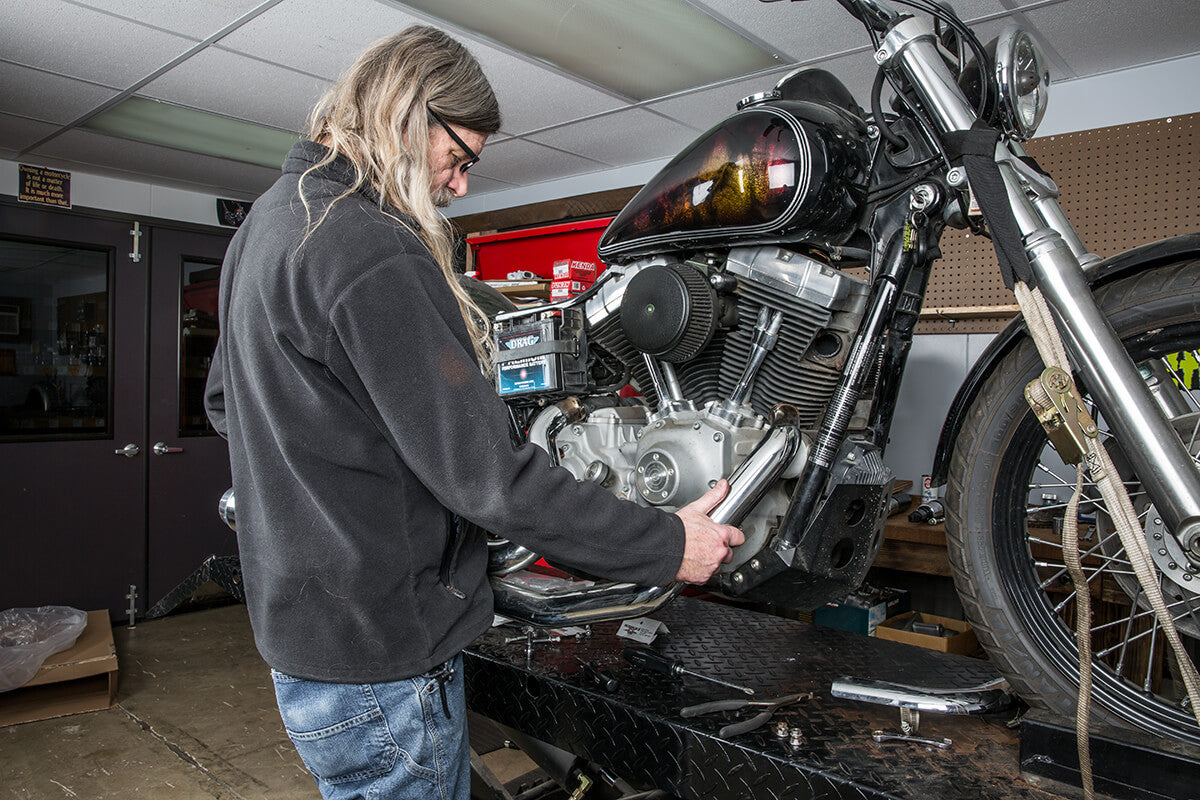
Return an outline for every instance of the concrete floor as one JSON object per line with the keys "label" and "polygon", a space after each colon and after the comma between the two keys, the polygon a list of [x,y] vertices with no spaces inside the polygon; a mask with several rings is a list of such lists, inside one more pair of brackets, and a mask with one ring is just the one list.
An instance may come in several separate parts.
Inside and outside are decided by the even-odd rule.
{"label": "concrete floor", "polygon": [[[320,799],[318,790],[283,730],[267,666],[255,650],[244,605],[231,605],[113,629],[120,669],[117,705],[111,709],[0,728],[0,798],[169,798],[173,800],[250,800],[254,798]],[[520,752],[498,749],[483,758],[505,783],[533,768]]]}

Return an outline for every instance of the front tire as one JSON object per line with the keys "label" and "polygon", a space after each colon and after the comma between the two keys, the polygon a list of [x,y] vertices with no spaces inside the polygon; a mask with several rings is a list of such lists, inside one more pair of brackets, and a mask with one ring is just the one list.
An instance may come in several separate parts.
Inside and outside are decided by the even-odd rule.
{"label": "front tire", "polygon": [[[1078,694],[1078,659],[1075,639],[1073,591],[1062,560],[1061,536],[1055,534],[1075,481],[1074,467],[1062,465],[1025,401],[1023,390],[1044,368],[1031,340],[1025,338],[994,369],[971,407],[950,461],[947,491],[947,542],[954,578],[967,615],[993,662],[1027,703],[1073,718]],[[1191,714],[1173,657],[1147,606],[1094,488],[1081,503],[1080,514],[1095,513],[1095,523],[1080,519],[1080,548],[1093,599],[1094,719],[1200,744],[1200,728]],[[1200,407],[1200,261],[1188,261],[1123,279],[1099,289],[1096,299],[1139,367],[1163,362],[1178,388],[1177,426],[1194,458],[1200,448],[1192,418]],[[1193,661],[1200,650],[1200,571],[1189,572],[1184,559],[1156,558],[1159,583]],[[1157,532],[1156,552],[1163,549],[1162,531],[1152,528],[1153,506],[1120,456],[1120,444],[1106,434],[1102,415],[1092,409],[1107,446],[1152,537]]]}

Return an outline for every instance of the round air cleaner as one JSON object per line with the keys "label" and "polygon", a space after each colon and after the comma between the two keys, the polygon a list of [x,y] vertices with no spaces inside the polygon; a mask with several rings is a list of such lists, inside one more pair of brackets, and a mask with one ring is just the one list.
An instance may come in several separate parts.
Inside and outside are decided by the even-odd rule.
{"label": "round air cleaner", "polygon": [[699,353],[710,342],[716,326],[716,294],[701,271],[683,263],[645,268],[633,277],[625,291],[620,310],[622,328],[628,339],[638,350],[672,363],[687,361]]}

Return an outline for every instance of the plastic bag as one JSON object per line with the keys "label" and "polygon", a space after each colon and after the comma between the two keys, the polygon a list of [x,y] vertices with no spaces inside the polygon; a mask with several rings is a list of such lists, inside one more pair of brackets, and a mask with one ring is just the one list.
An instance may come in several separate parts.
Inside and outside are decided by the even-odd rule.
{"label": "plastic bag", "polygon": [[34,608],[14,608],[0,611],[0,693],[20,687],[30,680],[49,656],[71,647],[87,625],[87,612],[65,606],[45,606]]}

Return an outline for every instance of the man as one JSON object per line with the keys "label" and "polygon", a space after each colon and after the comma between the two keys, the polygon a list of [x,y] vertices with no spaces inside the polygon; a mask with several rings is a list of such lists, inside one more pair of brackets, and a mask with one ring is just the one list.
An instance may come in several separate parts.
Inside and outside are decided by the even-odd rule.
{"label": "man", "polygon": [[596,575],[660,586],[675,579],[702,584],[744,539],[736,528],[715,524],[705,515],[724,495],[724,483],[675,515],[625,502],[553,465],[539,448],[511,446],[505,409],[479,367],[489,359],[488,326],[454,279],[446,222],[435,208],[467,193],[467,171],[501,121],[495,97],[478,64],[459,43],[433,28],[415,27],[371,45],[316,108],[307,140],[292,148],[279,181],[258,200],[227,251],[220,291],[221,334],[205,400],[214,427],[229,439],[247,605],[258,649],[271,668],[284,725],[325,797],[458,798],[470,792],[460,651],[492,623],[486,541],[456,524],[456,516]]}

